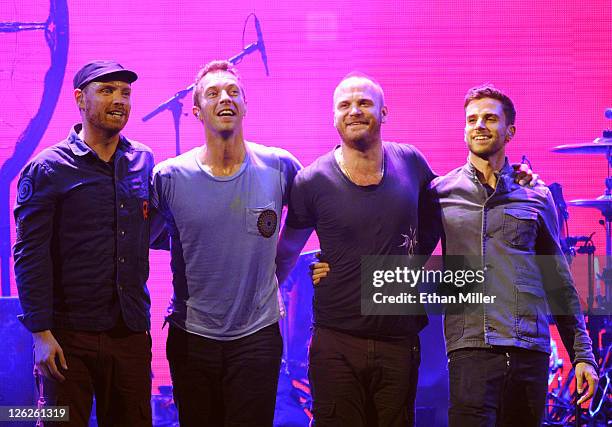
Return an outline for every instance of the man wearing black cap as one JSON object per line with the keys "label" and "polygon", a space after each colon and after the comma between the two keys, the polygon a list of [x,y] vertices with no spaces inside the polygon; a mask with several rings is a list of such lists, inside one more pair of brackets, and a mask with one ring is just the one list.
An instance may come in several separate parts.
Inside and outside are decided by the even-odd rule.
{"label": "man wearing black cap", "polygon": [[151,301],[145,284],[148,276],[149,216],[149,179],[154,163],[150,148],[120,135],[129,117],[131,85],[138,76],[114,61],[92,61],[79,70],[74,78],[74,94],[83,122],[74,126],[65,140],[44,150],[28,163],[20,175],[15,213],[17,233],[14,249],[15,275],[23,312],[21,322],[33,333],[36,377],[41,393],[40,404],[69,406],[70,425],[87,425],[95,393],[98,424],[102,426],[150,426],[151,350],[149,309]]}

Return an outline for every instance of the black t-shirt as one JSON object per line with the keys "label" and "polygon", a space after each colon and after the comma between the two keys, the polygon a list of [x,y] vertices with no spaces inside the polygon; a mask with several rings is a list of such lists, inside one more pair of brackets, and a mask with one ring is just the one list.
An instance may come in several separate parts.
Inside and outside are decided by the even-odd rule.
{"label": "black t-shirt", "polygon": [[418,245],[419,201],[434,175],[421,153],[413,146],[384,142],[384,175],[379,185],[359,186],[350,181],[341,171],[334,157],[333,151],[319,158],[312,164],[299,172],[292,187],[287,224],[294,228],[315,227],[321,245],[322,259],[330,264],[331,270],[328,276],[315,286],[313,308],[315,326],[327,327],[357,336],[380,339],[399,339],[416,334],[428,323],[425,316],[390,316],[361,315],[361,257],[367,255],[407,255],[420,253]]}

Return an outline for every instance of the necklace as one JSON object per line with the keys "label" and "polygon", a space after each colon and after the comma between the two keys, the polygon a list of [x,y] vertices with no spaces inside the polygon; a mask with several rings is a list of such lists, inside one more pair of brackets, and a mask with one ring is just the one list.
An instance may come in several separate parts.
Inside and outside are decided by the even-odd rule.
{"label": "necklace", "polygon": [[[338,162],[338,164],[341,170],[346,176],[350,181],[358,185],[350,173],[344,159],[342,151],[342,148],[340,148],[338,153],[336,157]],[[379,180],[380,178],[381,180],[384,175],[384,157],[383,159],[379,173],[380,175]]]}

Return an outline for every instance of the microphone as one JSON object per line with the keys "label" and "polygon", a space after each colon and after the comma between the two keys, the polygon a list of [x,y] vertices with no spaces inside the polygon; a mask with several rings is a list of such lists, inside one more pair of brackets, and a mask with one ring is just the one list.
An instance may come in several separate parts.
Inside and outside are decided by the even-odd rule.
{"label": "microphone", "polygon": [[557,206],[563,217],[567,221],[569,218],[569,214],[566,203],[563,196],[562,187],[559,183],[553,183],[547,187],[549,188],[554,201]]}
{"label": "microphone", "polygon": [[260,52],[267,76],[269,76],[269,71],[267,61],[267,56],[266,52],[262,33],[260,24],[258,19],[255,14],[254,18],[255,22],[255,26],[257,34],[257,45]]}

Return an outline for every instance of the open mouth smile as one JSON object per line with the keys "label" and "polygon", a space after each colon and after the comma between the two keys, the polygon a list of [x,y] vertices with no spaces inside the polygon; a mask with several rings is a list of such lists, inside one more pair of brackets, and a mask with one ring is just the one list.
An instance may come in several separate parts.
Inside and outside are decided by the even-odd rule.
{"label": "open mouth smile", "polygon": [[233,110],[229,109],[221,109],[217,114],[217,116],[221,117],[228,116],[235,116],[236,114]]}

